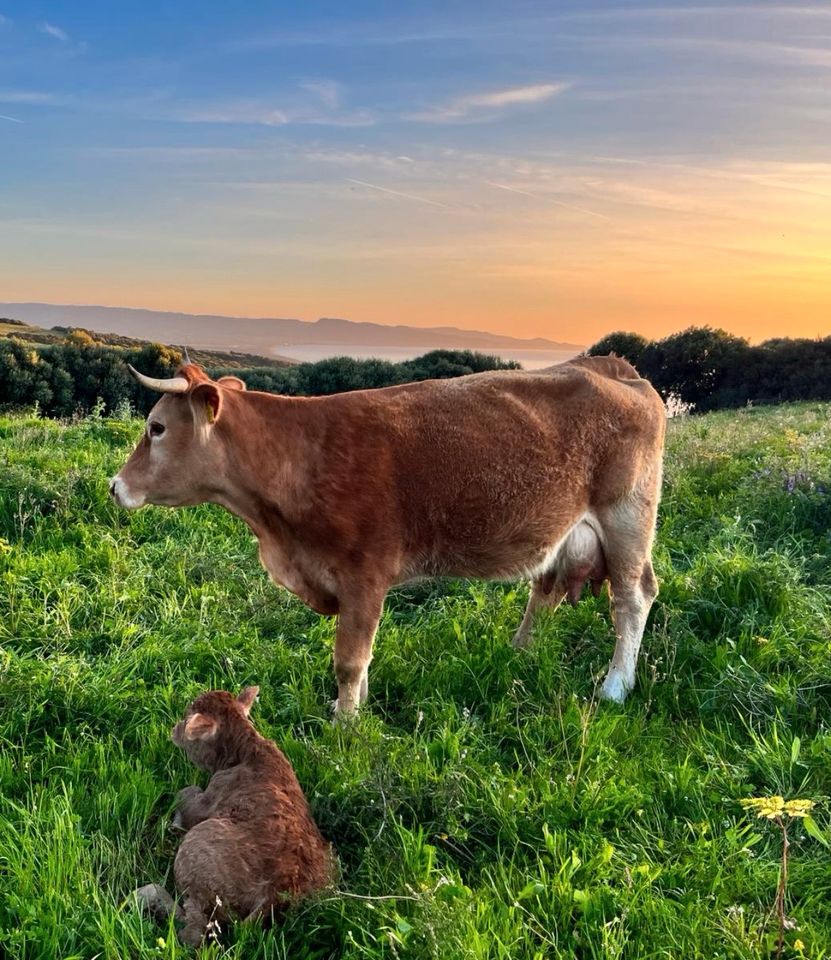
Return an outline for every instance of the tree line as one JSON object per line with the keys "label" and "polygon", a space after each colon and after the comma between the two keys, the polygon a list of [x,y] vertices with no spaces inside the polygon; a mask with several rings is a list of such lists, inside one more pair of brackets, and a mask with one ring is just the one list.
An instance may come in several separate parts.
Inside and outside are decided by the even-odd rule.
{"label": "tree line", "polygon": [[[642,376],[650,380],[666,400],[672,396],[700,411],[743,406],[749,403],[831,399],[831,337],[819,339],[773,339],[753,346],[745,339],[708,327],[697,327],[654,341],[634,333],[618,332],[607,335],[587,350],[588,355],[616,354],[632,362]],[[128,373],[127,362],[152,377],[172,377],[183,359],[179,349],[152,343],[130,349],[99,344],[85,331],[73,330],[60,343],[36,344],[12,336],[0,340],[0,408],[39,408],[45,415],[68,418],[96,408],[107,414],[130,409],[145,414],[158,397],[138,385]],[[242,378],[251,389],[297,396],[317,396],[358,389],[386,386],[433,378],[445,378],[494,369],[517,369],[520,364],[471,351],[435,350],[415,359],[398,363],[375,359],[364,360],[342,357],[284,367],[210,368],[208,372],[215,378],[229,373]]]}
{"label": "tree line", "polygon": [[773,403],[804,400],[831,400],[831,337],[812,339],[775,338],[752,346],[747,339],[708,327],[694,327],[662,339],[650,340],[636,333],[616,332],[601,339],[586,351],[591,355],[604,355],[612,352],[631,361],[642,377],[650,380],[665,399],[675,397],[699,411],[739,407],[754,403]]}
{"label": "tree line", "polygon": [[[75,329],[60,344],[36,345],[12,336],[0,340],[0,408],[38,408],[45,416],[72,417],[97,409],[106,414],[132,410],[146,415],[159,396],[139,386],[127,370],[127,362],[150,377],[172,377],[183,360],[179,349],[152,343],[131,350],[98,344],[87,332]],[[239,369],[212,368],[207,371],[215,378],[229,373],[242,378],[250,389],[300,396],[314,396],[364,388],[380,387],[433,378],[446,378],[493,369],[517,369],[517,363],[470,351],[435,350],[410,361],[395,363],[374,359],[364,360],[342,357],[278,368],[258,367]]]}

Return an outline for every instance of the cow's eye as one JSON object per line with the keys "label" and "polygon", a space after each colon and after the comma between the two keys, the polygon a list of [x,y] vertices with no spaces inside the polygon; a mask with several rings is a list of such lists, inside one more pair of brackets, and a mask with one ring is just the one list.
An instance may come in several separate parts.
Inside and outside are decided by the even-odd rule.
{"label": "cow's eye", "polygon": [[153,438],[161,436],[165,431],[165,426],[158,421],[151,421],[148,426],[148,432],[150,437]]}

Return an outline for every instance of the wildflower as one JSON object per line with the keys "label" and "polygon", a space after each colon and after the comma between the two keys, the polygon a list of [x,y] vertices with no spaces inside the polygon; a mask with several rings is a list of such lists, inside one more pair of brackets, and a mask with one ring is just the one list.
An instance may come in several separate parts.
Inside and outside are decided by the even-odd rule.
{"label": "wildflower", "polygon": [[758,818],[775,819],[782,816],[785,802],[783,796],[775,795],[775,796],[744,799],[740,801],[745,810],[755,811]]}
{"label": "wildflower", "polygon": [[[739,801],[745,810],[755,812],[757,817],[775,821],[782,834],[782,858],[774,909],[778,918],[779,926],[776,955],[777,960],[781,957],[785,942],[785,931],[794,929],[795,922],[786,916],[785,909],[788,869],[788,826],[790,818],[804,818],[806,828],[814,828],[808,831],[814,836],[820,832],[808,815],[815,805],[814,801],[806,799],[792,799],[787,801],[781,796],[775,795],[770,797],[747,798]],[[793,949],[803,956],[804,945],[801,940],[796,940]]]}
{"label": "wildflower", "polygon": [[159,949],[164,949],[166,946],[166,942],[164,938],[160,936],[157,940],[157,945]]}
{"label": "wildflower", "polygon": [[745,810],[755,811],[758,818],[775,819],[785,816],[795,818],[802,818],[807,817],[814,806],[814,801],[805,799],[794,799],[786,801],[782,796],[774,795],[774,796],[744,799],[740,801]]}

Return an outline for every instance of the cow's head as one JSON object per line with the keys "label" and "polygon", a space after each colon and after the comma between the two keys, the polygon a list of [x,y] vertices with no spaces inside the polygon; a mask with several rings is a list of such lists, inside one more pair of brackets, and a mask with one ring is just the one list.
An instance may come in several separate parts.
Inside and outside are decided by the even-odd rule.
{"label": "cow's head", "polygon": [[212,499],[219,491],[216,481],[224,475],[226,449],[216,432],[222,427],[224,411],[234,400],[230,393],[245,390],[245,382],[235,377],[225,377],[213,382],[198,365],[188,363],[181,367],[174,378],[158,379],[147,377],[130,367],[131,372],[141,385],[164,394],[147,417],[144,434],[129,459],[110,483],[110,493],[119,506],[135,509],[147,504],[174,506],[192,505]]}

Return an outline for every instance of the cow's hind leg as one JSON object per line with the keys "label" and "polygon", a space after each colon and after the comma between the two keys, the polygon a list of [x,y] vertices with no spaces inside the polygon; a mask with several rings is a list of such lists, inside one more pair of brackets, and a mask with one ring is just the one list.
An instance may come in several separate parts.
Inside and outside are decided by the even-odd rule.
{"label": "cow's hind leg", "polygon": [[173,898],[164,888],[159,885],[151,883],[143,886],[134,892],[136,899],[140,906],[149,913],[153,920],[160,924],[166,922],[173,912],[178,920],[184,920],[184,915],[182,909],[175,902]]}
{"label": "cow's hind leg", "polygon": [[245,899],[239,895],[246,878],[252,876],[251,840],[242,827],[226,818],[208,818],[192,828],[186,835],[179,847],[174,862],[174,874],[177,886],[183,895],[182,919],[185,925],[179,932],[179,939],[184,943],[195,946],[199,945],[208,931],[211,921],[224,921],[229,912],[239,910]]}
{"label": "cow's hind leg", "polygon": [[334,712],[337,718],[346,718],[355,714],[359,706],[367,698],[368,670],[372,655],[372,645],[382,610],[386,590],[372,590],[340,602],[334,653],[334,664],[338,687],[338,698],[334,705]]}
{"label": "cow's hind leg", "polygon": [[612,606],[616,637],[616,646],[601,692],[601,697],[621,704],[635,684],[637,660],[647,618],[658,589],[651,562],[651,553],[657,503],[647,498],[635,496],[598,515],[602,530],[612,598]]}
{"label": "cow's hind leg", "polygon": [[196,947],[201,944],[207,932],[210,918],[203,901],[196,897],[190,897],[185,899],[183,910],[184,925],[180,930],[178,935],[181,942],[188,945]]}
{"label": "cow's hind leg", "polygon": [[536,612],[541,608],[556,609],[564,598],[566,591],[558,578],[552,584],[552,574],[547,574],[533,580],[529,598],[523,618],[512,640],[513,646],[517,648],[526,648],[531,644],[533,624]]}

